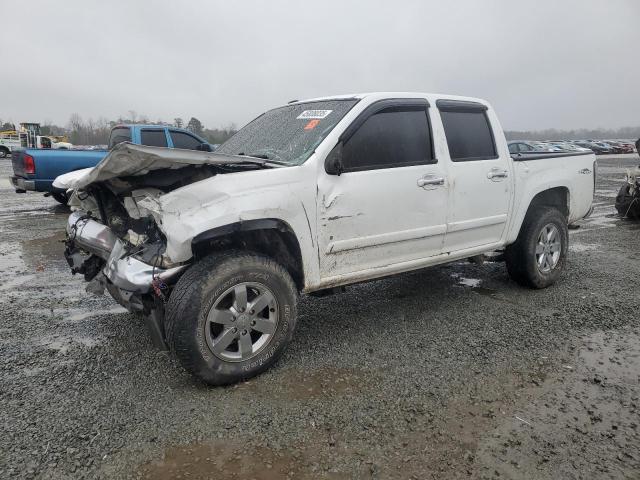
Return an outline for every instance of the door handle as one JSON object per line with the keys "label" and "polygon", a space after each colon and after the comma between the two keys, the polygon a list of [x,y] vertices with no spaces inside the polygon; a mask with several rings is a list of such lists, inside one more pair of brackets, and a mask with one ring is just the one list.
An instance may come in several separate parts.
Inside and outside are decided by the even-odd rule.
{"label": "door handle", "polygon": [[445,182],[444,177],[439,177],[435,175],[431,174],[427,174],[417,180],[417,185],[422,188],[431,186],[432,187],[443,186]]}
{"label": "door handle", "polygon": [[493,181],[499,181],[503,179],[508,177],[508,171],[506,170],[502,170],[498,168],[493,168],[488,172],[487,177],[489,179]]}

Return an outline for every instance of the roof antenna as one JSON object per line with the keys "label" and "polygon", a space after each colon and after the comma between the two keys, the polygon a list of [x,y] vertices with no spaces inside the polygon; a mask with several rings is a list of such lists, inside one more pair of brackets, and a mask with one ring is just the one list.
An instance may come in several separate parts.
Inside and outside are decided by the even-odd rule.
{"label": "roof antenna", "polygon": [[296,100],[292,100],[287,103],[290,104],[298,102],[300,100],[294,99]]}

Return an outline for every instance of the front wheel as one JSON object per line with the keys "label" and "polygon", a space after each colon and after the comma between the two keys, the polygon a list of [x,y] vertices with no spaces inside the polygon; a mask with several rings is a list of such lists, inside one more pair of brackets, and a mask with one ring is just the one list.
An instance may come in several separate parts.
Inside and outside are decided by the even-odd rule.
{"label": "front wheel", "polygon": [[507,247],[505,254],[507,269],[510,277],[521,285],[539,289],[548,287],[556,282],[565,266],[569,239],[567,221],[563,214],[555,208],[547,207],[539,207],[528,213],[515,243]]}
{"label": "front wheel", "polygon": [[0,149],[0,158],[4,158],[8,156],[9,156],[9,150],[3,147],[1,148]]}
{"label": "front wheel", "polygon": [[252,253],[232,251],[206,257],[187,271],[180,279],[172,292],[166,307],[165,328],[168,343],[185,369],[198,378],[211,385],[223,385],[237,382],[255,376],[272,366],[282,354],[292,337],[296,320],[297,289],[289,273],[280,265],[268,257]]}
{"label": "front wheel", "polygon": [[51,196],[53,198],[58,202],[63,205],[67,205],[69,199],[66,193],[62,193],[56,192],[57,193],[52,193]]}

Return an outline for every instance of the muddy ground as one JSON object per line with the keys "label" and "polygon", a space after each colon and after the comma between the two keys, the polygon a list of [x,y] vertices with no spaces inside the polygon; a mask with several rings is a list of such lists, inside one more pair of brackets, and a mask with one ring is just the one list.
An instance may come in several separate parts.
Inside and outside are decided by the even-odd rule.
{"label": "muddy ground", "polygon": [[601,157],[595,214],[572,231],[568,270],[558,285],[543,291],[526,290],[511,282],[502,263],[487,263],[481,266],[463,262],[348,288],[347,293],[325,298],[302,298],[295,340],[277,366],[258,378],[230,388],[208,388],[189,378],[170,355],[153,349],[141,319],[124,311],[109,298],[88,296],[81,278],[70,276],[62,255],[62,231],[67,211],[52,200],[37,194],[16,195],[8,182],[9,161],[0,161],[0,478],[294,479],[515,478],[640,478],[640,224],[618,219],[612,205],[625,168],[639,162],[637,155]]}

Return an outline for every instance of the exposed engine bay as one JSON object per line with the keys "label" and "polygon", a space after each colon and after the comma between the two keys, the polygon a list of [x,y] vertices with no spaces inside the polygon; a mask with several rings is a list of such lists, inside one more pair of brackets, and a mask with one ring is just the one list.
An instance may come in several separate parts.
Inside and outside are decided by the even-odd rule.
{"label": "exposed engine bay", "polygon": [[69,173],[57,179],[58,186],[71,189],[69,204],[73,211],[68,221],[65,255],[73,273],[82,274],[89,283],[87,290],[100,295],[107,289],[114,299],[130,310],[149,312],[157,308],[157,300],[162,300],[169,294],[171,287],[190,263],[189,261],[174,262],[166,254],[166,237],[158,225],[157,212],[148,209],[163,195],[183,187],[217,175],[264,167],[262,161],[201,152],[178,151],[120,143],[96,168]]}

